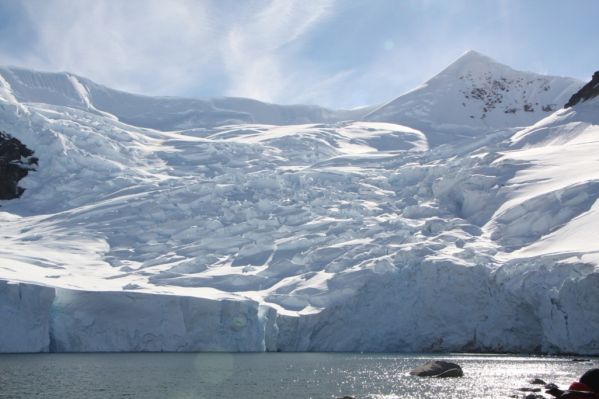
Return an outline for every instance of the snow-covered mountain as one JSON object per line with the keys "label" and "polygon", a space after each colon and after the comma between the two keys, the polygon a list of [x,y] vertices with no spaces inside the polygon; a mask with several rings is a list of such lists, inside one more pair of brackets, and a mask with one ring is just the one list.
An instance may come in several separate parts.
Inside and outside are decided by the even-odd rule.
{"label": "snow-covered mountain", "polygon": [[[430,145],[437,132],[382,121],[354,121],[284,125],[245,123],[164,132],[125,122],[118,108],[111,111],[90,100],[94,107],[24,96],[7,77],[0,79],[0,129],[20,140],[39,157],[37,168],[20,182],[25,191],[19,199],[0,202],[0,351],[72,351],[179,350],[286,351],[321,350],[344,351],[509,351],[599,354],[599,259],[596,246],[599,222],[594,207],[599,194],[599,169],[596,165],[599,101],[591,99],[553,113],[514,134],[511,129],[488,129],[460,145]],[[490,111],[500,127],[513,127],[515,114]],[[454,135],[470,134],[437,113],[434,126],[454,126]],[[575,92],[564,89],[550,103],[564,102]],[[167,120],[166,106],[152,118]],[[431,106],[423,96],[412,107]],[[43,79],[30,71],[33,82]]]}
{"label": "snow-covered mountain", "polygon": [[[517,71],[475,51],[468,51],[451,65],[419,87],[372,111],[366,118],[373,121],[381,121],[406,124],[427,131],[433,144],[437,143],[455,142],[459,137],[477,135],[483,132],[502,129],[528,126],[562,108],[571,95],[582,86],[582,82],[571,78],[541,75],[528,72]],[[456,130],[461,133],[456,137]]]}
{"label": "snow-covered mountain", "polygon": [[354,110],[331,110],[317,106],[301,105],[280,105],[261,102],[253,99],[228,97],[203,99],[168,97],[155,97],[133,94],[112,89],[70,73],[48,73],[12,67],[0,68],[0,79],[10,85],[12,94],[21,103],[37,103],[55,106],[65,106],[117,119],[121,122],[137,126],[161,130],[175,130],[212,127],[229,124],[250,123],[259,123],[280,125],[306,123],[324,123],[352,119],[359,119],[372,109],[368,107]]}

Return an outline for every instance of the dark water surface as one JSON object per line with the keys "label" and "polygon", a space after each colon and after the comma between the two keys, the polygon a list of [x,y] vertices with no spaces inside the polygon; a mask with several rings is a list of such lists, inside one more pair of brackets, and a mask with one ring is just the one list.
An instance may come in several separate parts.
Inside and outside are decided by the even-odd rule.
{"label": "dark water surface", "polygon": [[[571,358],[482,355],[459,355],[333,354],[328,353],[194,354],[176,354],[126,353],[122,354],[60,354],[0,355],[0,398],[79,398],[95,399],[100,398],[188,399],[207,398],[331,398],[348,395],[364,398],[505,398],[515,395],[524,396],[515,389],[528,386],[527,379],[538,378],[563,385],[569,384],[589,368],[599,367],[599,359],[583,363],[573,362]],[[413,368],[431,359],[449,359],[463,366],[465,377],[457,379],[423,379],[406,375]]]}

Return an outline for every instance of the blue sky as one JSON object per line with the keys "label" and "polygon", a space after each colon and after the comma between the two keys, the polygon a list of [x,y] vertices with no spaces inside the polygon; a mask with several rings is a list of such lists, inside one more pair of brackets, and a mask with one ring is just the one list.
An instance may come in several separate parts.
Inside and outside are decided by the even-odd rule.
{"label": "blue sky", "polygon": [[452,62],[468,49],[474,49],[514,68],[587,80],[599,66],[599,30],[596,26],[599,4],[596,0],[228,0],[0,0],[0,64],[21,66],[48,71],[69,71],[115,88],[146,94],[192,96],[242,96],[280,103],[309,103],[335,107],[352,107],[385,102],[417,86]]}

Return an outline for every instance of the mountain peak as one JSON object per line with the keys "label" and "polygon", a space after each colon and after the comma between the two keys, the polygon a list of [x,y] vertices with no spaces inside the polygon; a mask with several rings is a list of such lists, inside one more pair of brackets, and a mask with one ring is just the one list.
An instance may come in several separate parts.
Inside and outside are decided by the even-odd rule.
{"label": "mountain peak", "polygon": [[486,55],[481,53],[474,50],[468,50],[459,57],[455,62],[462,62],[483,61],[490,61],[496,63],[496,61]]}
{"label": "mountain peak", "polygon": [[[429,144],[452,142],[456,140],[456,132],[463,135],[467,131],[474,135],[492,130],[511,128],[530,125],[558,109],[574,93],[580,89],[582,82],[569,78],[542,75],[530,72],[516,70],[476,51],[470,50],[464,54],[420,87],[401,96],[384,105],[367,115],[367,119],[375,121],[396,123],[409,126],[428,132]],[[432,138],[433,132],[448,131],[437,138]]]}
{"label": "mountain peak", "polygon": [[474,50],[468,50],[433,78],[434,79],[438,76],[450,75],[478,74],[496,70],[499,71],[513,70],[508,66],[500,63],[492,58]]}

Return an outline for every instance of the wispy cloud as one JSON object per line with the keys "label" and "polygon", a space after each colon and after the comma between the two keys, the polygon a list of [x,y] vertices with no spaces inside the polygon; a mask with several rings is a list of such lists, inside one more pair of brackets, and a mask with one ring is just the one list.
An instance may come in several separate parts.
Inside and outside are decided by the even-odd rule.
{"label": "wispy cloud", "polygon": [[29,20],[36,34],[30,52],[13,61],[30,66],[46,69],[72,71],[106,83],[133,90],[151,92],[180,89],[180,85],[185,84],[188,74],[192,68],[202,68],[208,64],[212,47],[206,46],[200,51],[192,51],[199,45],[207,43],[212,33],[208,8],[203,3],[190,0],[180,0],[165,2],[160,0],[130,1],[108,0],[104,1],[32,0],[22,3],[26,10]]}
{"label": "wispy cloud", "polygon": [[202,96],[244,96],[282,103],[301,102],[337,107],[347,107],[385,102],[418,85],[439,71],[467,49],[475,49],[518,68],[584,77],[591,74],[599,61],[599,53],[590,51],[588,27],[599,8],[599,2],[576,7],[568,2],[549,0],[479,2],[469,0],[103,0],[0,0],[0,64],[13,64],[37,69],[74,72],[115,88],[148,94]]}
{"label": "wispy cloud", "polygon": [[214,87],[213,80],[219,80],[221,94],[255,97],[266,100],[276,99],[286,85],[285,70],[279,49],[299,38],[329,12],[334,0],[260,0],[248,2],[239,2],[183,0],[106,0],[102,1],[84,0],[31,0],[22,3],[35,38],[29,45],[31,51],[15,54],[2,54],[4,60],[15,64],[42,69],[71,71],[110,85],[133,91],[157,94],[170,94],[186,92],[189,87]]}
{"label": "wispy cloud", "polygon": [[281,94],[289,85],[289,75],[291,71],[286,69],[286,60],[281,56],[280,52],[283,47],[300,38],[331,11],[333,4],[332,0],[315,0],[311,1],[299,0],[272,0],[263,7],[253,10],[249,18],[245,18],[233,26],[228,33],[226,43],[222,47],[224,52],[223,56],[231,81],[231,85],[228,91],[229,95],[249,96],[269,101],[279,98]]}

